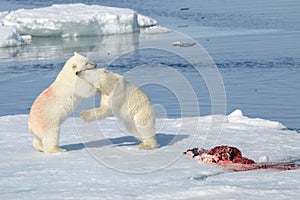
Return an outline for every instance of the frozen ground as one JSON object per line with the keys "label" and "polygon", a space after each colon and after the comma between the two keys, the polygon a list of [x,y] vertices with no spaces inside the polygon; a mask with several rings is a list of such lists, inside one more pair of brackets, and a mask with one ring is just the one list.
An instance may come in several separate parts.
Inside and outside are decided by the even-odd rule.
{"label": "frozen ground", "polygon": [[[183,156],[182,152],[191,147],[198,146],[205,143],[205,136],[211,124],[212,116],[176,119],[158,119],[157,126],[157,137],[161,148],[150,151],[141,151],[137,149],[137,141],[127,133],[115,118],[110,118],[100,121],[86,124],[78,118],[70,118],[62,125],[60,145],[69,152],[49,155],[35,151],[31,145],[32,135],[28,133],[26,124],[28,115],[16,115],[0,117],[1,153],[0,161],[1,176],[0,187],[0,199],[126,199],[220,199],[295,199],[299,198],[300,182],[300,171],[283,171],[261,170],[241,172],[227,172],[222,167],[196,163],[193,159]],[[293,131],[283,130],[283,125],[279,123],[260,119],[247,118],[238,110],[226,117],[223,130],[216,144],[223,144],[235,146],[241,149],[244,155],[257,161],[261,155],[268,155],[271,162],[300,160],[299,134]]]}

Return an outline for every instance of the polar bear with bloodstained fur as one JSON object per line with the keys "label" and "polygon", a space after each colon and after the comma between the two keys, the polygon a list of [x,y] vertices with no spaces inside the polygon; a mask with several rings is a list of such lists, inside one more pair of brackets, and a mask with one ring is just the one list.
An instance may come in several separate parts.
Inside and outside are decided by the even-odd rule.
{"label": "polar bear with bloodstained fur", "polygon": [[152,149],[157,147],[157,144],[155,136],[155,116],[152,104],[147,95],[142,90],[126,81],[123,76],[114,73],[105,69],[100,69],[96,70],[89,70],[80,72],[78,76],[86,80],[92,84],[97,88],[97,91],[101,97],[100,107],[81,112],[81,118],[85,121],[90,121],[98,119],[102,119],[111,116],[115,116],[123,122],[125,126],[136,138],[142,142],[139,146],[140,149]]}
{"label": "polar bear with bloodstained fur", "polygon": [[28,127],[30,132],[34,134],[33,146],[39,151],[43,151],[49,153],[62,152],[67,150],[58,147],[59,140],[60,124],[71,114],[82,98],[88,98],[96,93],[95,87],[86,81],[78,77],[76,74],[82,71],[95,68],[96,64],[90,62],[87,58],[82,56],[75,52],[73,56],[67,61],[54,82],[37,97],[31,108],[28,121]]}

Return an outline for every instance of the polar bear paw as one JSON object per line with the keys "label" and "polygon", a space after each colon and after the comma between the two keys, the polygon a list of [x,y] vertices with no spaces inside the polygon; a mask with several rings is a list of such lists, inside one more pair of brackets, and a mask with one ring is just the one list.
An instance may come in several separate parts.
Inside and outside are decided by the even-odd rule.
{"label": "polar bear paw", "polygon": [[59,146],[55,146],[49,149],[44,149],[44,152],[49,153],[54,153],[65,152],[68,150],[61,148],[57,147]]}
{"label": "polar bear paw", "polygon": [[139,145],[139,149],[144,150],[149,150],[154,149],[158,147],[158,145],[155,139],[154,138],[151,138],[143,140],[141,144]]}
{"label": "polar bear paw", "polygon": [[37,151],[42,152],[44,151],[42,145],[41,140],[35,137],[33,141],[33,145],[34,147]]}
{"label": "polar bear paw", "polygon": [[85,110],[87,111],[82,111],[80,114],[81,120],[82,118],[85,122],[89,122],[94,120],[95,118],[95,111]]}

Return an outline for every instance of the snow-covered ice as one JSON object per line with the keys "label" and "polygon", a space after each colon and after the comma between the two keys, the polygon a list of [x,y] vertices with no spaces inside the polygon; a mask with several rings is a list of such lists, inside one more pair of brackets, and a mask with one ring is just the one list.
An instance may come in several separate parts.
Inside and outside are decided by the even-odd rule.
{"label": "snow-covered ice", "polygon": [[[298,170],[286,171],[260,170],[241,172],[226,172],[223,168],[212,165],[200,164],[182,154],[187,148],[202,145],[206,134],[211,125],[213,116],[171,119],[157,119],[157,138],[161,147],[152,151],[140,151],[137,147],[137,141],[127,133],[115,118],[110,118],[90,123],[85,123],[77,117],[71,117],[61,126],[61,146],[69,150],[67,153],[51,154],[36,152],[31,144],[33,137],[27,130],[27,121],[28,115],[0,116],[1,153],[0,160],[0,179],[0,199],[55,199],[59,198],[80,199],[192,199],[200,198],[207,199],[239,199],[247,197],[246,199],[295,199],[299,198],[300,180],[300,174]],[[241,111],[237,110],[228,116],[216,145],[224,144],[238,147],[242,151],[243,155],[256,161],[263,155],[269,156],[270,162],[279,161],[300,160],[299,134],[293,131],[283,130],[284,126],[278,122],[274,122],[258,118],[254,119],[244,116]]]}
{"label": "snow-covered ice", "polygon": [[[157,24],[156,20],[146,16],[137,13],[133,10],[124,8],[109,7],[97,5],[73,4],[56,4],[48,7],[29,9],[20,9],[9,12],[5,11],[0,13],[0,32],[1,36],[0,41],[0,47],[16,46],[25,44],[30,42],[32,36],[41,36],[45,37],[50,36],[57,36],[65,38],[83,36],[97,36],[117,34],[131,33],[143,28],[147,30],[151,27]],[[155,32],[166,32],[167,29],[158,26]]]}
{"label": "snow-covered ice", "polygon": [[150,26],[152,27],[147,27],[143,29],[141,29],[141,33],[150,34],[158,34],[167,33],[171,32],[171,30],[167,28],[159,26]]}
{"label": "snow-covered ice", "polygon": [[11,12],[2,20],[5,26],[10,26],[15,27],[20,34],[28,34],[34,36],[57,36],[66,37],[89,36],[94,36],[114,34],[131,33],[137,30],[141,27],[147,27],[156,25],[157,21],[149,17],[142,15],[140,15],[133,10],[124,8],[109,7],[97,5],[73,4],[56,4],[49,7],[30,9],[19,9]]}
{"label": "snow-covered ice", "polygon": [[138,25],[141,27],[151,27],[156,25],[157,23],[158,22],[154,19],[150,18],[150,17],[139,14],[137,15]]}
{"label": "snow-covered ice", "polygon": [[5,12],[0,12],[0,24],[2,24],[2,19],[7,15],[8,15],[9,12],[7,11],[3,11]]}
{"label": "snow-covered ice", "polygon": [[0,38],[0,47],[6,47],[13,46],[17,46],[26,44],[26,42],[17,32],[15,28],[11,27],[2,26],[0,23],[0,33],[1,37]]}

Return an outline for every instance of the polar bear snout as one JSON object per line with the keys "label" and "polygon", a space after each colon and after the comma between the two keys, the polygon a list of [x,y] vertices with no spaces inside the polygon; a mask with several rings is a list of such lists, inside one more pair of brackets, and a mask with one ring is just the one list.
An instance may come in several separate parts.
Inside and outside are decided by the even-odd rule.
{"label": "polar bear snout", "polygon": [[76,71],[75,74],[81,78],[84,78],[82,76],[84,75],[82,75],[84,71],[87,71],[85,70],[78,70],[80,71]]}
{"label": "polar bear snout", "polygon": [[[87,63],[87,66],[86,69],[84,69],[79,71],[79,74],[81,71],[92,70],[92,69],[95,69],[97,67],[97,64],[91,62]],[[76,72],[77,73],[77,72]],[[77,75],[77,74],[76,75]]]}
{"label": "polar bear snout", "polygon": [[76,71],[76,73],[75,74],[80,77],[81,77],[80,74],[84,71],[82,70],[80,71]]}
{"label": "polar bear snout", "polygon": [[85,70],[80,70],[75,72],[75,74],[81,78],[83,78],[83,72],[87,70],[89,69],[87,69]]}
{"label": "polar bear snout", "polygon": [[76,72],[76,75],[81,78],[92,84],[94,84],[98,82],[100,78],[99,75],[98,70],[96,69],[92,70],[83,70]]}
{"label": "polar bear snout", "polygon": [[76,75],[82,78],[84,77],[81,77],[82,75],[81,76],[82,72],[89,70],[92,70],[96,68],[97,66],[98,65],[94,63],[90,63],[90,66],[84,70],[80,70],[75,72]]}

